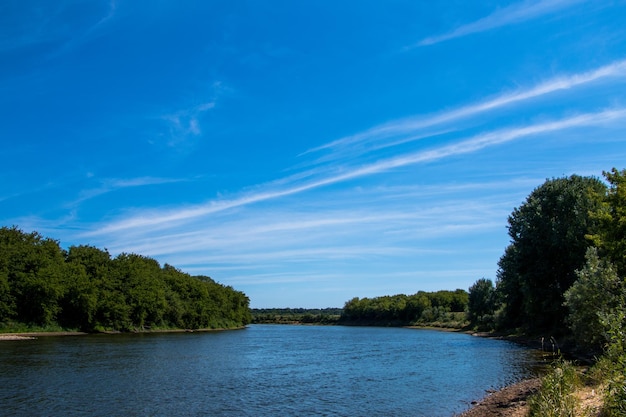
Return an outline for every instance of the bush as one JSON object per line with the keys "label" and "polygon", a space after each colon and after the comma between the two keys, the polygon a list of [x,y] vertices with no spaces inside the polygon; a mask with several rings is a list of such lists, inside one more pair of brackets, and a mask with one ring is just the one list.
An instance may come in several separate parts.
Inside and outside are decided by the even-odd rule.
{"label": "bush", "polygon": [[608,328],[608,332],[610,340],[606,353],[601,362],[604,362],[604,368],[608,370],[607,387],[604,408],[604,415],[607,417],[626,417],[626,313],[622,310],[603,316],[603,321]]}
{"label": "bush", "polygon": [[530,402],[530,417],[574,417],[578,403],[577,399],[573,394],[580,383],[576,370],[572,364],[566,361],[560,360],[555,362],[550,373],[543,377],[540,389],[538,393],[531,397]]}

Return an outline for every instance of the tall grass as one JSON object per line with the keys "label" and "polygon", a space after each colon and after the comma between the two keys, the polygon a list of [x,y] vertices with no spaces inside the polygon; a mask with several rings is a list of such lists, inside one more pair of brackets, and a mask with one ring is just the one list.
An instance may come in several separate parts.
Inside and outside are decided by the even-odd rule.
{"label": "tall grass", "polygon": [[559,359],[554,363],[550,372],[542,378],[542,382],[539,392],[532,396],[529,401],[530,411],[530,417],[575,417],[578,404],[578,400],[573,394],[577,387],[580,386],[580,380],[574,366],[569,362]]}
{"label": "tall grass", "polygon": [[612,358],[607,355],[599,360],[592,370],[594,374],[595,379],[605,384],[605,390],[603,412],[602,417],[626,417],[626,355],[621,355],[616,358]]}
{"label": "tall grass", "polygon": [[[604,408],[604,416],[609,417],[626,417],[626,310],[612,311],[611,314],[604,315],[601,320],[608,330],[609,341],[606,352],[602,360],[604,366],[602,368],[605,370],[607,385]],[[626,304],[626,299],[625,301],[622,305]]]}

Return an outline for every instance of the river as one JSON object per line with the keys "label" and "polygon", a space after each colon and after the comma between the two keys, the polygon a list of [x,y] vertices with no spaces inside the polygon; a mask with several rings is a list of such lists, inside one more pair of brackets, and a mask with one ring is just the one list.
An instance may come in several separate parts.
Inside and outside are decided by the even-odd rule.
{"label": "river", "polygon": [[353,416],[449,416],[467,409],[471,401],[483,397],[487,389],[496,389],[531,375],[537,363],[536,353],[506,341],[487,339],[464,334],[419,329],[327,326],[252,325],[242,330],[218,332],[104,335],[44,337],[33,340],[0,342],[0,415],[13,416]]}

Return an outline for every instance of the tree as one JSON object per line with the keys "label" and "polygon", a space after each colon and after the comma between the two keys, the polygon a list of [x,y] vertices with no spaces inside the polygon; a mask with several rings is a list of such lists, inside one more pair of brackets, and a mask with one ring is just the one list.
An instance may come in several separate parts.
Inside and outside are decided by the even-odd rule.
{"label": "tree", "polygon": [[41,236],[38,232],[25,233],[16,227],[2,227],[0,233],[0,310],[5,316],[0,319],[18,319],[24,322],[40,325],[47,325],[55,321],[60,309],[58,303],[64,292],[62,281],[64,265],[64,255],[57,241]]}
{"label": "tree", "polygon": [[576,279],[576,270],[583,266],[585,253],[590,243],[585,237],[597,222],[588,214],[598,209],[601,197],[607,188],[599,179],[574,175],[566,178],[548,180],[529,195],[523,205],[513,211],[508,220],[511,243],[499,263],[497,288],[504,302],[503,309],[504,321],[509,324],[521,324],[530,331],[562,331],[567,310],[563,303],[563,295]]}
{"label": "tree", "polygon": [[495,290],[492,280],[481,278],[474,283],[469,289],[468,310],[469,320],[474,324],[483,324],[487,316],[492,316],[494,312],[494,296]]}
{"label": "tree", "polygon": [[65,292],[59,302],[60,308],[58,319],[59,324],[68,328],[77,328],[83,331],[93,331],[96,326],[96,315],[98,304],[98,292],[94,280],[90,279],[85,270],[84,266],[76,263],[66,263],[63,282],[64,281]]}
{"label": "tree", "polygon": [[168,265],[161,269],[157,260],[134,254],[122,254],[112,259],[108,252],[91,246],[72,246],[67,252],[62,250],[57,241],[43,237],[37,233],[24,233],[16,227],[1,227],[0,232],[0,323],[19,322],[38,325],[59,324],[63,326],[90,331],[107,330],[131,330],[147,326],[197,328],[237,327],[251,322],[248,297],[243,293],[217,283],[208,277],[193,277]]}
{"label": "tree", "polygon": [[609,188],[605,194],[601,196],[602,200],[598,208],[591,215],[597,222],[597,227],[594,233],[588,236],[592,241],[600,250],[600,255],[609,259],[615,265],[620,276],[626,276],[626,170],[618,171],[615,167],[609,172],[602,172],[609,184]]}
{"label": "tree", "polygon": [[130,318],[133,325],[142,329],[146,325],[162,324],[163,313],[166,309],[165,284],[161,276],[161,269],[159,264],[156,260],[140,255],[122,253],[114,259],[112,271],[118,278],[122,285],[122,289],[131,313]]}
{"label": "tree", "polygon": [[591,247],[587,250],[585,266],[577,274],[578,279],[565,293],[565,305],[569,308],[568,323],[576,340],[579,345],[598,349],[608,342],[608,329],[605,325],[606,318],[616,311],[623,311],[626,306],[626,287],[623,281],[619,278],[613,265],[609,262],[598,257],[597,248]]}
{"label": "tree", "polygon": [[108,251],[85,245],[70,246],[66,258],[66,283],[67,291],[63,300],[62,311],[60,319],[61,324],[68,327],[77,327],[87,331],[93,330],[98,326],[110,328],[115,327],[112,323],[103,318],[108,315],[102,311],[106,302],[110,299],[110,291],[119,291],[119,287],[111,282],[111,271],[112,261]]}

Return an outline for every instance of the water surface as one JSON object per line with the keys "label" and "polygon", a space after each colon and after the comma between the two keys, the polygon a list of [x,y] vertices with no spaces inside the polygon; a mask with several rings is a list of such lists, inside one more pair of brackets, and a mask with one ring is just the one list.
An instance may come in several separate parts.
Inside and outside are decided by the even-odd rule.
{"label": "water surface", "polygon": [[5,341],[0,344],[0,415],[23,416],[397,416],[450,416],[468,408],[470,401],[484,396],[486,389],[498,388],[530,375],[537,361],[535,353],[508,342],[474,337],[464,334],[401,328],[318,326],[252,325],[243,330],[209,333],[191,333],[81,336],[75,337],[44,337],[31,341]]}

